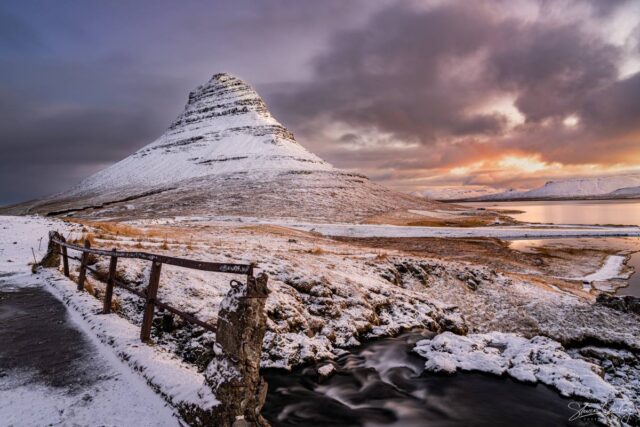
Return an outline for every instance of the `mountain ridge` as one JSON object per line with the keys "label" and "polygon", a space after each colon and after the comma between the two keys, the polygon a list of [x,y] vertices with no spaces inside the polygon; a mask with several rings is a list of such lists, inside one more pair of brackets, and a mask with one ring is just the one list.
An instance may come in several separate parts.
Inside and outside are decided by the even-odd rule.
{"label": "mountain ridge", "polygon": [[633,198],[640,197],[640,191],[635,190],[640,184],[640,172],[633,173],[585,178],[574,178],[563,180],[554,180],[546,182],[543,186],[525,191],[516,191],[512,190],[484,196],[461,199],[456,201],[474,201],[549,200],[599,199]]}

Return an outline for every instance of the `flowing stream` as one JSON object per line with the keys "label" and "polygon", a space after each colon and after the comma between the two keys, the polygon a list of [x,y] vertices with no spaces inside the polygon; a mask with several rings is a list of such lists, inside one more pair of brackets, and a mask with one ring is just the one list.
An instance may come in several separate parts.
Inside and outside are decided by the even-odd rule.
{"label": "flowing stream", "polygon": [[[269,391],[263,414],[274,426],[452,426],[580,426],[595,425],[586,420],[568,421],[575,411],[568,407],[572,399],[564,398],[547,386],[519,383],[507,377],[499,377],[478,373],[460,372],[452,376],[423,373],[424,359],[411,351],[416,341],[433,335],[429,333],[411,332],[395,338],[385,338],[368,343],[341,356],[334,362],[325,362],[288,372],[281,370],[265,370],[264,375],[269,384]],[[335,367],[333,375],[323,380],[317,375],[317,369],[329,363]]]}

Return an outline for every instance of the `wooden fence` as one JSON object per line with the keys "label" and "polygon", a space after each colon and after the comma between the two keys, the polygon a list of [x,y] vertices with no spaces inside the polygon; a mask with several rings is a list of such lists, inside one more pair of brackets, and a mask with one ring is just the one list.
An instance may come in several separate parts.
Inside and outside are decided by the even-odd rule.
{"label": "wooden fence", "polygon": [[[161,308],[181,317],[188,322],[199,326],[209,331],[216,332],[216,327],[200,320],[159,300],[157,296],[162,265],[165,264],[203,271],[234,274],[247,276],[247,282],[253,278],[254,264],[237,264],[205,262],[142,252],[131,252],[127,251],[92,249],[88,240],[84,241],[84,247],[68,243],[61,237],[51,241],[58,246],[59,253],[62,257],[64,275],[69,277],[69,259],[80,261],[80,269],[78,277],[78,290],[83,291],[87,271],[99,274],[96,270],[88,265],[89,255],[104,256],[110,258],[109,270],[103,304],[103,314],[111,313],[113,290],[114,286],[127,290],[145,300],[143,319],[140,336],[142,342],[148,342],[150,338],[155,307]],[[141,292],[116,279],[116,273],[118,258],[132,258],[150,261],[152,263],[148,286],[145,291]],[[80,258],[70,256],[67,250],[73,250],[81,253]],[[236,280],[232,280],[231,285],[242,285]]]}

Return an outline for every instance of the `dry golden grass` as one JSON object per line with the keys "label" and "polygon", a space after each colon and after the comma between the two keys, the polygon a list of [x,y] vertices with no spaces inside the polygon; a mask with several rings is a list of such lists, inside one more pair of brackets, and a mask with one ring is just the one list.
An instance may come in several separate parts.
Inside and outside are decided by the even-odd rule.
{"label": "dry golden grass", "polygon": [[319,247],[315,247],[306,251],[305,252],[309,254],[316,255],[322,255],[327,253],[325,250]]}
{"label": "dry golden grass", "polygon": [[167,240],[163,240],[162,245],[159,247],[164,250],[168,250],[169,248],[169,246]]}
{"label": "dry golden grass", "polygon": [[122,308],[121,303],[120,305],[119,300],[114,297],[112,297],[111,308],[112,312],[117,313],[121,312]]}
{"label": "dry golden grass", "polygon": [[93,285],[89,280],[85,279],[84,288],[86,291],[92,295],[97,296],[96,291],[96,290]]}
{"label": "dry golden grass", "polygon": [[374,261],[383,262],[388,260],[388,254],[385,252],[381,252],[377,254]]}

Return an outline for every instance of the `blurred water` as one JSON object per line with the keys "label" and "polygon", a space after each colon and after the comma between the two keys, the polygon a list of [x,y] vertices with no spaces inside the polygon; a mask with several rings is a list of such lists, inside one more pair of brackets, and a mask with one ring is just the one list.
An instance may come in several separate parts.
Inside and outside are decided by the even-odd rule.
{"label": "blurred water", "polygon": [[269,384],[269,392],[263,414],[274,426],[478,426],[533,426],[594,425],[587,422],[568,422],[569,417],[575,412],[567,407],[571,399],[564,398],[546,386],[519,383],[507,377],[498,377],[477,373],[461,373],[451,376],[423,374],[424,359],[411,352],[415,342],[425,337],[418,333],[409,333],[397,338],[382,339],[365,345],[333,362],[337,372],[324,382],[316,374],[316,365],[289,372],[278,370],[265,370],[265,376]]}

